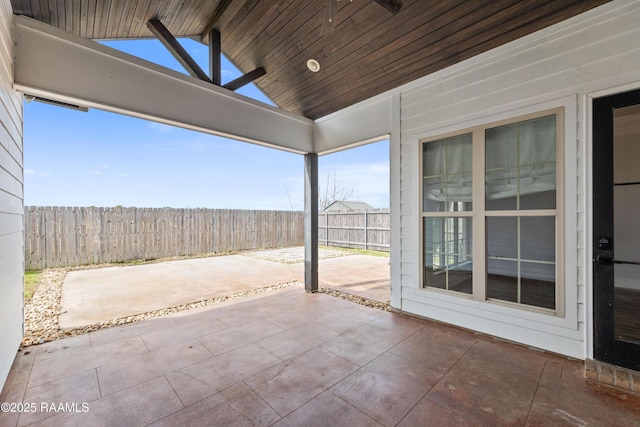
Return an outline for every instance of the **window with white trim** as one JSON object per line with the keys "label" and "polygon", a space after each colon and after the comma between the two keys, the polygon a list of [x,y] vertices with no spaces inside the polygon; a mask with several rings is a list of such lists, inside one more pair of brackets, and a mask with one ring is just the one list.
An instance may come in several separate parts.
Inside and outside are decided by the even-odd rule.
{"label": "window with white trim", "polygon": [[421,141],[421,179],[422,283],[422,287],[480,300],[488,300],[556,312],[560,296],[559,282],[558,255],[561,244],[558,229],[560,191],[558,187],[560,136],[562,110],[553,110],[508,121],[474,128],[454,134]]}

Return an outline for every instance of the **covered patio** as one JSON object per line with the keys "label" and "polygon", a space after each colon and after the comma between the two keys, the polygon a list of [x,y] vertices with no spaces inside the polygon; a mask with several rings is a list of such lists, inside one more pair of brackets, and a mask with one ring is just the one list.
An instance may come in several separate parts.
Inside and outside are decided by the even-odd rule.
{"label": "covered patio", "polygon": [[35,412],[0,412],[1,426],[138,426],[255,425],[259,426],[428,425],[575,425],[640,426],[640,397],[585,381],[583,362],[534,350],[469,331],[402,314],[373,309],[323,294],[310,294],[292,288],[114,328],[23,349],[18,354],[0,400],[35,405]]}
{"label": "covered patio", "polygon": [[[77,1],[0,0],[0,137],[0,385],[3,381],[1,425],[350,425],[640,425],[640,342],[623,343],[610,331],[613,303],[596,293],[599,285],[613,296],[614,280],[596,278],[595,259],[609,272],[614,264],[612,232],[599,232],[594,202],[594,133],[604,132],[593,116],[594,100],[638,89],[640,83],[639,0],[437,1],[427,5],[419,0],[315,1]],[[291,288],[19,350],[23,332],[23,106],[24,97],[80,110],[98,108],[301,154],[305,188],[305,291]],[[390,312],[360,306],[318,292],[318,156],[389,138],[391,199]],[[141,38],[157,36],[187,71],[176,72],[96,43],[96,39]],[[505,149],[490,155],[487,136],[499,130],[524,128],[545,117],[551,124],[534,132],[528,160]],[[493,157],[507,160],[500,169],[518,171],[514,207],[489,206],[494,194],[484,195]],[[201,70],[178,44],[177,37],[193,37],[208,46],[211,61],[208,72]],[[545,304],[521,301],[521,285],[543,277],[553,293]],[[512,286],[516,297],[491,294],[490,274],[497,266]],[[266,105],[233,92],[247,82],[255,82],[278,107]],[[246,74],[232,82],[222,82],[219,58],[222,52]],[[520,194],[520,180],[545,178],[548,200],[537,190]],[[455,272],[462,270],[472,285],[455,290]],[[546,228],[520,226],[520,218],[542,218]],[[519,146],[520,132],[510,132],[504,147]],[[549,168],[549,174],[519,174],[542,164]],[[508,243],[501,252],[492,253],[491,240]],[[460,155],[448,157],[449,147],[458,144]],[[616,390],[590,381],[598,379],[621,388]],[[450,197],[458,189],[463,198]]]}

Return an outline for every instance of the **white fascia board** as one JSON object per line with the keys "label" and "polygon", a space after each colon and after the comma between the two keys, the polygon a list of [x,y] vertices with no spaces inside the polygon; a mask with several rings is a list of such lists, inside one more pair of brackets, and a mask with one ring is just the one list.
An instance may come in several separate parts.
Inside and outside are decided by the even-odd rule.
{"label": "white fascia board", "polygon": [[323,155],[369,143],[387,139],[392,130],[392,96],[388,92],[383,95],[374,97],[316,120],[313,129],[314,149],[319,155]]}
{"label": "white fascia board", "polygon": [[302,154],[312,152],[313,121],[256,101],[228,90],[80,37],[24,16],[15,16],[14,22],[15,52],[14,89],[23,93],[65,102],[119,113]]}

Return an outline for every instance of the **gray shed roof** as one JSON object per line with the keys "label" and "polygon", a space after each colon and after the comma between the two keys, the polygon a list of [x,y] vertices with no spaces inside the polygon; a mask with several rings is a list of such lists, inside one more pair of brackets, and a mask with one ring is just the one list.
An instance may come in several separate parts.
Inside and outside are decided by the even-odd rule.
{"label": "gray shed roof", "polygon": [[355,211],[374,210],[374,207],[365,202],[355,201],[335,201],[325,208],[324,211]]}

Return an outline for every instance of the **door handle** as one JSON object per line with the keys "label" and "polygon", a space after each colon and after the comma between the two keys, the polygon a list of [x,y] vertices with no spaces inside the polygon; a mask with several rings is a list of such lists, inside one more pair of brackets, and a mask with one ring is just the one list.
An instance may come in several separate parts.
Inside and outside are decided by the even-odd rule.
{"label": "door handle", "polygon": [[597,254],[595,262],[601,265],[610,265],[614,264],[614,259],[611,257],[605,257]]}

